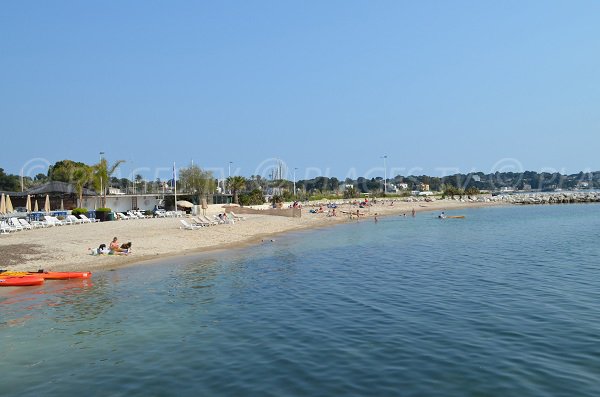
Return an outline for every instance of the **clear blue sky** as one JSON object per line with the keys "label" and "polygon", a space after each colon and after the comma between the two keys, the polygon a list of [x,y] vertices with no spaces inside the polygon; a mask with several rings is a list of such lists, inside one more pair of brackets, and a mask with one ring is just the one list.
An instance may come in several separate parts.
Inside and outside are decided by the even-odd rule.
{"label": "clear blue sky", "polygon": [[600,170],[600,1],[349,1],[202,1],[53,1],[3,2],[0,12],[0,127],[2,142],[0,166],[10,173],[36,174],[47,164],[66,158],[94,164],[103,150],[109,160],[125,159],[121,174],[128,177],[134,168],[148,178],[169,178],[169,167],[196,164],[225,175],[232,160],[232,174],[267,174],[273,158],[279,158],[302,179],[320,174],[331,176],[383,176],[383,155],[387,155],[387,174],[441,174],[457,172],[505,170],[555,170],[572,173],[582,170]]}

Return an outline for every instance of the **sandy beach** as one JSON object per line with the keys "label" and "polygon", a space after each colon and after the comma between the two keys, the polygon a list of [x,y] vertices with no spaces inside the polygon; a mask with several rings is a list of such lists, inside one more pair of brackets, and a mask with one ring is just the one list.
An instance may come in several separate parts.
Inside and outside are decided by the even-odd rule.
{"label": "sandy beach", "polygon": [[[276,235],[291,231],[322,227],[347,222],[357,222],[356,217],[351,220],[346,213],[360,211],[359,222],[372,221],[376,213],[378,217],[403,215],[410,216],[413,208],[422,217],[424,211],[449,211],[467,208],[500,205],[493,202],[446,200],[408,202],[388,199],[381,200],[367,208],[344,204],[337,208],[337,216],[327,216],[327,207],[324,213],[309,213],[310,209],[319,207],[318,202],[304,207],[301,219],[266,215],[244,215],[246,220],[202,228],[198,230],[182,230],[179,218],[155,218],[59,226],[0,235],[0,269],[20,270],[91,271],[135,264],[152,259],[165,258],[218,249],[227,249],[274,239]],[[101,244],[108,244],[115,235],[121,243],[132,241],[132,252],[128,255],[106,255],[92,256],[90,252]],[[224,211],[221,205],[212,205],[206,212],[210,216]]]}

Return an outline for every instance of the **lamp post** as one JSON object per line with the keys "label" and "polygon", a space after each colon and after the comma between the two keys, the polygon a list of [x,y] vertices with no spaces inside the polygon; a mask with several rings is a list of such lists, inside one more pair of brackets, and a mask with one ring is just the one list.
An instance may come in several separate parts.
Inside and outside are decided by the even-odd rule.
{"label": "lamp post", "polygon": [[384,164],[384,197],[387,192],[387,170],[386,163],[387,155],[383,155],[385,156],[382,156]]}
{"label": "lamp post", "polygon": [[296,170],[298,170],[298,168],[296,167],[294,168],[293,177],[293,190],[294,190],[293,195],[294,199],[296,196]]}
{"label": "lamp post", "polygon": [[[230,161],[228,163],[228,182],[230,181],[231,173],[231,164],[234,162]],[[230,194],[231,192],[230,188],[228,185],[227,193]]]}
{"label": "lamp post", "polygon": [[[100,174],[100,185],[101,203],[101,207],[103,207],[104,209],[105,203],[104,205],[105,201],[103,189],[103,177],[101,173]],[[102,164],[103,156],[106,153],[104,152],[99,152],[100,156],[100,165]]]}

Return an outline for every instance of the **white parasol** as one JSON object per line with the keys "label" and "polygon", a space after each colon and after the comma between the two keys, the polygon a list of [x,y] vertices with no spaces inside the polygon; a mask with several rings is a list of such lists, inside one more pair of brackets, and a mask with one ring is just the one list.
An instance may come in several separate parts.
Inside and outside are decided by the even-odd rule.
{"label": "white parasol", "polygon": [[44,212],[49,213],[50,213],[51,209],[50,208],[50,202],[49,195],[46,195],[45,203],[44,208]]}
{"label": "white parasol", "polygon": [[13,206],[11,201],[10,196],[7,195],[6,198],[6,213],[10,213],[14,212]]}

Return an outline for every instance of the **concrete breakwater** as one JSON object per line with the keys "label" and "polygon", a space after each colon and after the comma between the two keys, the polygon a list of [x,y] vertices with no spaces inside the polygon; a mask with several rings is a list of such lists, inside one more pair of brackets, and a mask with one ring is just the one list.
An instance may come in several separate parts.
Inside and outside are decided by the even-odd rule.
{"label": "concrete breakwater", "polygon": [[554,192],[546,193],[541,192],[537,193],[526,193],[507,195],[502,195],[491,198],[491,201],[495,201],[506,202],[512,204],[550,204],[573,203],[585,203],[600,202],[600,192]]}

